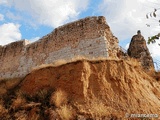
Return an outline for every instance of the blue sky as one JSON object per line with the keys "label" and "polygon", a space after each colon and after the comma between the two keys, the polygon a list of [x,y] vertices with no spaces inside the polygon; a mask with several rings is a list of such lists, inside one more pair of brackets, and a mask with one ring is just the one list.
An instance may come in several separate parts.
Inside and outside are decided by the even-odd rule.
{"label": "blue sky", "polygon": [[[32,42],[51,32],[57,27],[64,24],[75,20],[89,16],[105,16],[108,24],[109,24],[113,33],[119,40],[119,44],[123,47],[127,49],[131,38],[136,32],[137,30],[141,30],[143,36],[144,36],[146,40],[149,36],[154,35],[160,31],[160,27],[157,21],[160,17],[160,13],[157,18],[146,19],[146,14],[152,11],[160,6],[160,1],[156,0],[97,0],[41,0],[0,0],[0,45],[4,45],[17,40],[26,39],[30,40]],[[160,46],[156,45],[159,41],[153,45],[149,45],[148,47],[153,57],[160,60]],[[147,28],[146,24],[150,24],[151,26]]]}

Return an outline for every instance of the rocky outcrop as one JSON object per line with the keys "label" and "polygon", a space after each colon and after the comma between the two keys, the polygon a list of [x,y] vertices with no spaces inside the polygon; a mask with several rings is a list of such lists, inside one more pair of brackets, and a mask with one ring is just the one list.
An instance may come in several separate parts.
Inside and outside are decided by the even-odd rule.
{"label": "rocky outcrop", "polygon": [[144,38],[141,34],[139,30],[137,33],[137,35],[134,35],[131,40],[128,51],[127,52],[130,57],[138,59],[141,63],[142,67],[146,70],[153,70],[154,68],[153,60],[147,47],[146,42]]}

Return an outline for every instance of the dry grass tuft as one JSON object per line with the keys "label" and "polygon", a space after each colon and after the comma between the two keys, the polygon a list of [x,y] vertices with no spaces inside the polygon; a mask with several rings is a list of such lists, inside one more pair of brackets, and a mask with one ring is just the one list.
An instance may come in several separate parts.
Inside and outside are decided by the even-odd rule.
{"label": "dry grass tuft", "polygon": [[74,111],[72,107],[70,106],[64,105],[60,107],[57,111],[57,112],[62,120],[70,120],[74,119]]}
{"label": "dry grass tuft", "polygon": [[58,120],[59,116],[57,112],[51,108],[49,108],[49,109],[45,111],[45,113],[48,117],[49,120]]}
{"label": "dry grass tuft", "polygon": [[13,89],[18,86],[19,83],[21,82],[22,78],[15,78],[11,79],[1,79],[0,82],[0,96],[1,96],[7,93],[7,91]]}
{"label": "dry grass tuft", "polygon": [[21,82],[22,78],[15,78],[11,79],[0,79],[0,96],[2,96],[6,94],[7,92],[8,91],[13,89],[17,87],[20,82]]}
{"label": "dry grass tuft", "polygon": [[14,114],[14,118],[17,120],[28,120],[28,115],[26,111],[24,110],[17,112]]}
{"label": "dry grass tuft", "polygon": [[105,106],[105,105],[101,100],[97,99],[93,98],[95,99],[93,99],[90,101],[89,101],[84,105],[76,103],[73,105],[76,106],[79,111],[78,112],[84,115],[88,115],[91,116],[91,117],[96,119],[103,118],[109,115],[112,110],[113,112],[113,109],[109,107]]}
{"label": "dry grass tuft", "polygon": [[38,108],[32,108],[29,113],[28,115],[28,119],[31,120],[40,120],[40,113],[39,115],[40,109]]}
{"label": "dry grass tuft", "polygon": [[9,119],[9,114],[7,109],[5,109],[1,104],[0,106],[0,118],[3,120],[4,119],[5,120]]}
{"label": "dry grass tuft", "polygon": [[54,104],[56,107],[60,107],[62,105],[66,104],[68,100],[67,99],[67,94],[63,91],[59,89],[60,90],[58,90],[52,94],[50,100],[50,104]]}
{"label": "dry grass tuft", "polygon": [[26,103],[26,100],[22,97],[18,97],[14,100],[13,101],[13,102],[11,106],[14,110],[16,110],[20,108],[20,107]]}
{"label": "dry grass tuft", "polygon": [[26,100],[24,96],[22,91],[18,90],[19,91],[15,91],[15,94],[16,98],[11,101],[13,101],[11,105],[11,107],[13,110],[17,110],[18,109],[27,102],[26,101]]}
{"label": "dry grass tuft", "polygon": [[108,111],[107,107],[106,107],[102,101],[98,100],[93,100],[90,107],[89,111],[92,115],[94,117],[102,117],[107,115]]}

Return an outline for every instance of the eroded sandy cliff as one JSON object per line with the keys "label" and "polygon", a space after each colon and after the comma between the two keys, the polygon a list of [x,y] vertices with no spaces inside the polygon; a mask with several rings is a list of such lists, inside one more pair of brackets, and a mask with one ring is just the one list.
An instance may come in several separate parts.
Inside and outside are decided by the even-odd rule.
{"label": "eroded sandy cliff", "polygon": [[[102,119],[109,119],[113,118],[120,119],[129,119],[124,117],[126,113],[132,114],[130,113],[156,114],[160,114],[160,86],[159,82],[144,72],[137,61],[132,59],[124,60],[107,60],[96,60],[92,61],[88,60],[78,60],[68,63],[62,63],[62,65],[55,66],[55,65],[44,66],[41,68],[35,70],[26,76],[17,86],[12,88],[12,98],[15,93],[14,98],[8,107],[8,115],[10,111],[15,106],[14,102],[17,98],[26,100],[20,104],[12,114],[14,116],[19,113],[19,114],[23,111],[25,115],[21,115],[26,119],[36,114],[40,118],[51,119],[51,117],[55,116],[59,119],[63,119],[61,118],[62,113],[57,112],[65,106],[69,106],[67,109],[71,110],[72,119],[77,119],[81,117],[87,118]],[[35,102],[29,108],[29,110],[25,107],[30,103]],[[37,99],[33,99],[37,93],[41,95]],[[41,97],[45,95],[44,90],[48,92],[48,97]],[[26,96],[22,98],[22,92]],[[38,110],[38,113],[33,113]],[[9,96],[9,90],[8,92],[8,98]],[[25,97],[27,96],[33,96],[31,97]],[[56,94],[58,95],[56,98]],[[43,102],[47,102],[44,104]]]}

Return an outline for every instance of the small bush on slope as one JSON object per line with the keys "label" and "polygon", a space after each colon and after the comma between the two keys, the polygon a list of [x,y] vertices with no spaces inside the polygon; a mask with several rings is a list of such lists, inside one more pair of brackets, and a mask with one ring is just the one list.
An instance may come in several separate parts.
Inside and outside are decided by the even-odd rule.
{"label": "small bush on slope", "polygon": [[68,100],[67,99],[67,94],[63,91],[59,89],[60,90],[58,90],[52,94],[50,100],[50,104],[54,104],[56,107],[60,107],[62,105],[66,104]]}

